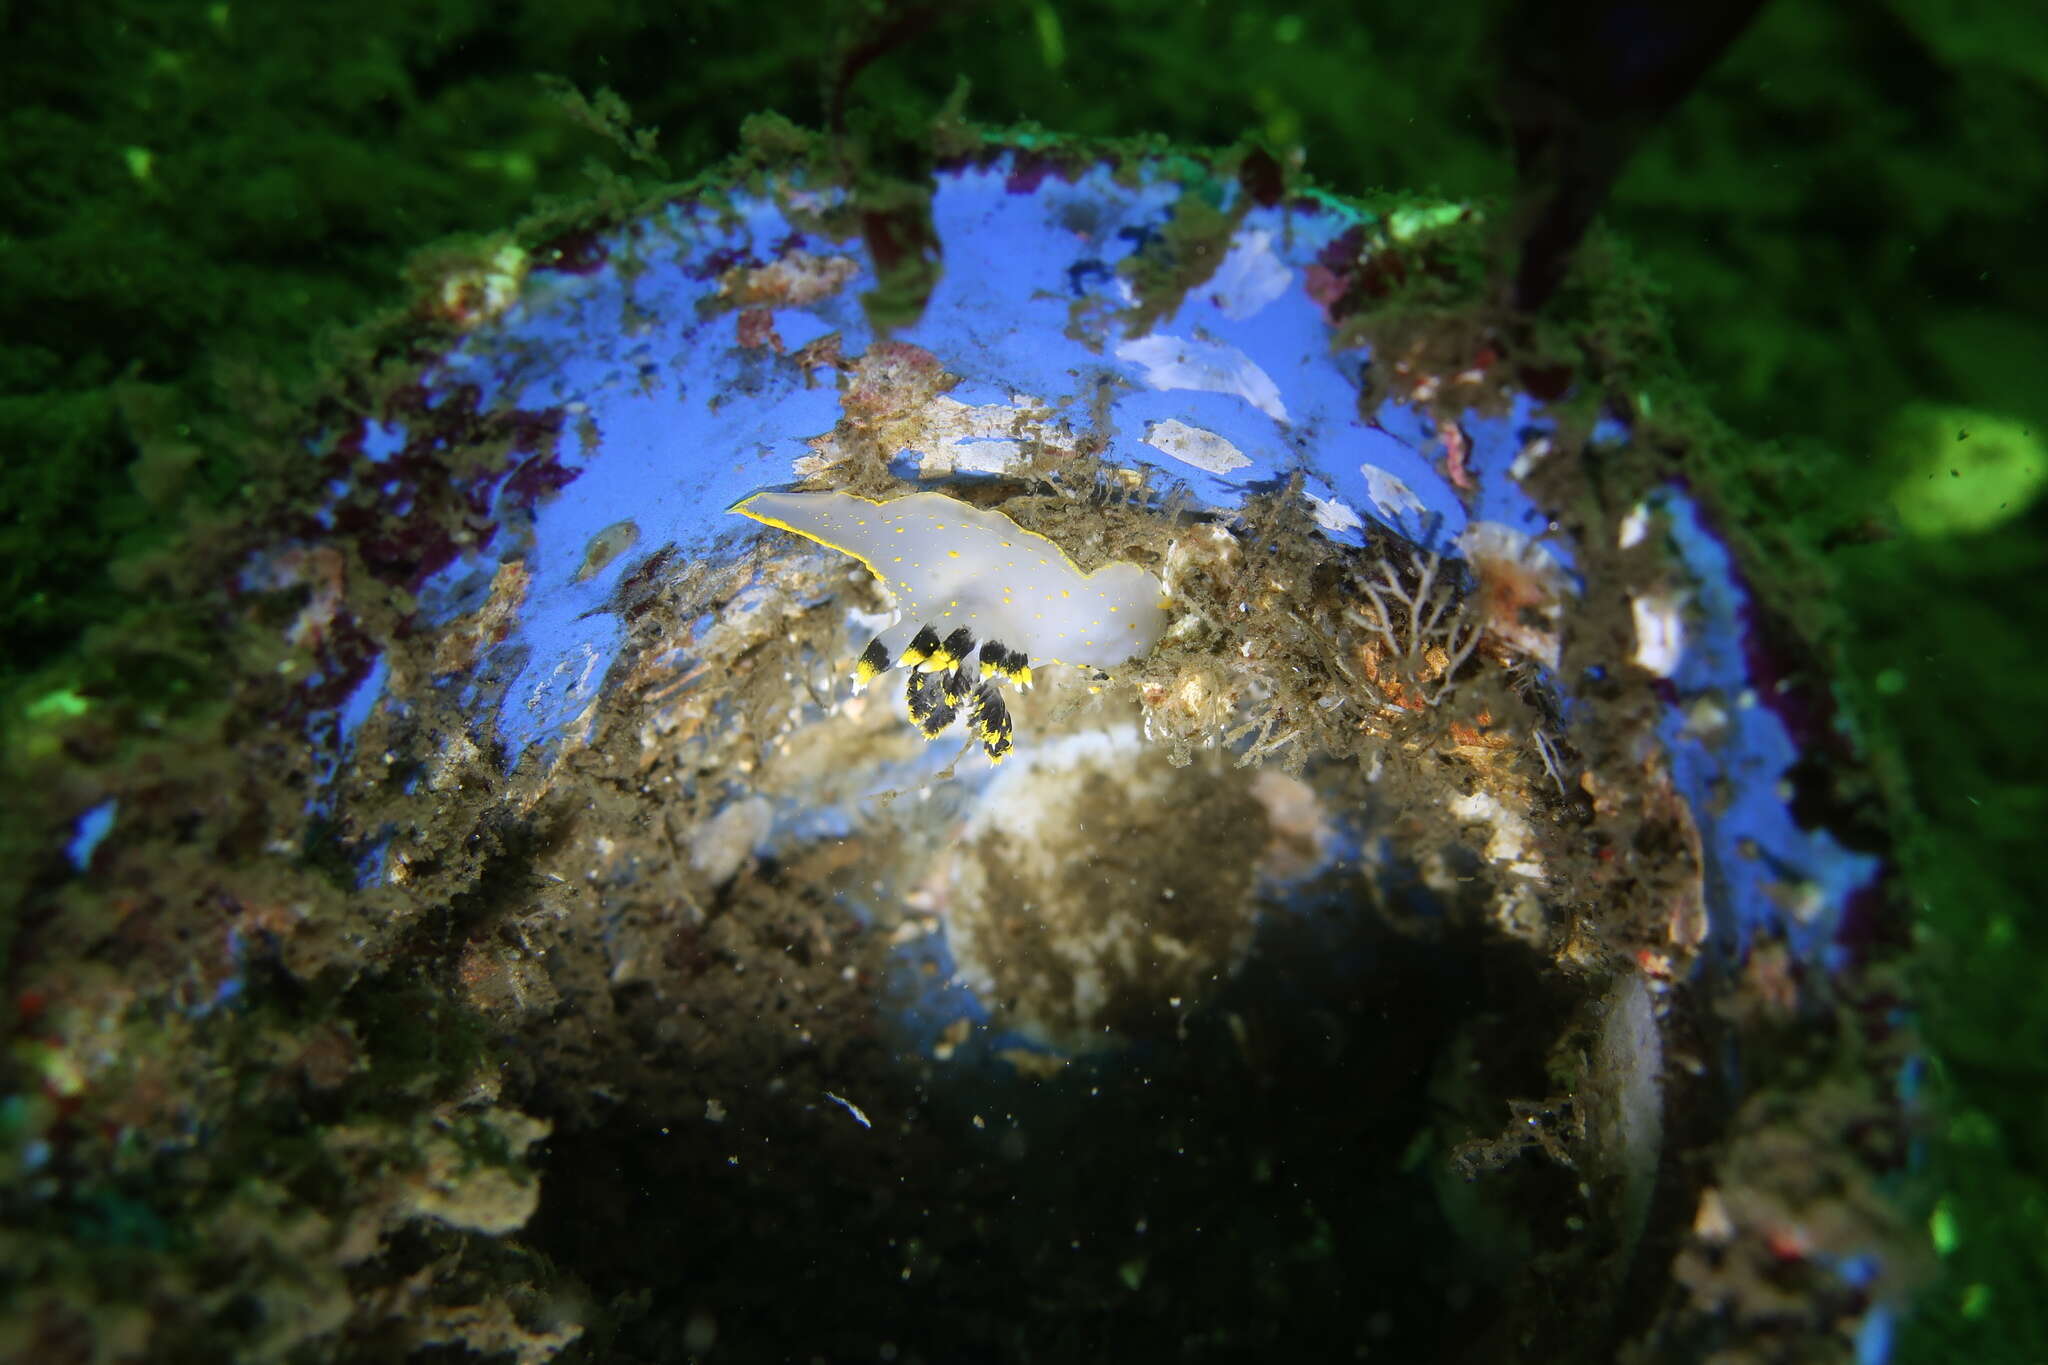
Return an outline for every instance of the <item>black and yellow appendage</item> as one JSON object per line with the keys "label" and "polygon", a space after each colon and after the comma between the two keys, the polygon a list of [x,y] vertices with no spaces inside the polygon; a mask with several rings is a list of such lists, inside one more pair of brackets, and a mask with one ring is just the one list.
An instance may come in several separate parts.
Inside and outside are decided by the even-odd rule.
{"label": "black and yellow appendage", "polygon": [[855,680],[864,686],[899,664],[908,669],[904,694],[911,719],[927,740],[935,738],[951,726],[965,708],[968,727],[992,761],[998,762],[1015,748],[1013,723],[996,680],[1007,680],[1018,687],[1029,687],[1032,673],[1026,656],[995,641],[978,642],[964,626],[941,639],[934,628],[922,625],[898,658],[892,658],[881,637],[871,641],[855,662]]}

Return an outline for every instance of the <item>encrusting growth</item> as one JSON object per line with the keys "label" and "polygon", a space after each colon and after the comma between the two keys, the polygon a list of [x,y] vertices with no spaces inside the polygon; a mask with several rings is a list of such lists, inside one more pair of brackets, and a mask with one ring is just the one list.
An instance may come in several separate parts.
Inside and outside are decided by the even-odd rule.
{"label": "encrusting growth", "polygon": [[1373,604],[1371,614],[1347,607],[1346,618],[1372,631],[1424,705],[1434,707],[1442,701],[1455,682],[1459,670],[1478,647],[1482,632],[1477,622],[1466,618],[1455,584],[1442,574],[1443,557],[1433,552],[1411,551],[1409,575],[1396,572],[1391,559],[1381,558],[1377,578],[1358,578],[1354,585]]}
{"label": "encrusting growth", "polygon": [[1166,744],[1177,762],[1206,747],[1233,748],[1243,763],[1274,761],[1291,768],[1315,754],[1340,755],[1379,751],[1385,745],[1485,742],[1535,721],[1533,708],[1499,684],[1493,667],[1508,657],[1473,604],[1461,563],[1382,532],[1355,550],[1331,544],[1303,511],[1298,487],[1251,498],[1235,520],[1184,527],[1165,555],[1163,571],[1174,619],[1165,646],[1132,669],[1148,736]]}

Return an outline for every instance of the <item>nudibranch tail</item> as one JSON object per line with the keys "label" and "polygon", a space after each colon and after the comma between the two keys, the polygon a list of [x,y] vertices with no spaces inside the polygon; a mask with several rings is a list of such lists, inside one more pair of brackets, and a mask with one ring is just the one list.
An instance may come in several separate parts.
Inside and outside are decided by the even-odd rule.
{"label": "nudibranch tail", "polygon": [[[1084,574],[1056,544],[998,512],[928,491],[880,503],[845,493],[764,492],[741,501],[732,511],[850,555],[870,569],[903,618],[866,646],[853,667],[857,687],[898,666],[911,670],[905,693],[912,720],[929,739],[944,730],[967,706],[970,727],[996,761],[1013,748],[1012,723],[994,681],[1030,687],[1033,659],[1103,669],[1150,650],[1166,629],[1159,579],[1136,564],[1113,563]],[[916,630],[897,656],[891,648],[903,629]]]}

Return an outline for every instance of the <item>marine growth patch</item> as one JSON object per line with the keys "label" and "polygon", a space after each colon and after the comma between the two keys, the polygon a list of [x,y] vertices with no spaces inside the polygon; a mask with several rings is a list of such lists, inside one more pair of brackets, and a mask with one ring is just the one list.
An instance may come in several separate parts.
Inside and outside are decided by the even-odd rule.
{"label": "marine growth patch", "polygon": [[902,615],[864,648],[853,668],[859,686],[898,666],[910,669],[905,695],[911,719],[929,739],[943,732],[965,710],[969,727],[992,759],[1000,760],[1012,747],[1012,724],[996,682],[1030,686],[1033,660],[1103,669],[1138,655],[1156,643],[1166,624],[1158,578],[1135,565],[1115,562],[1084,575],[1051,540],[1022,528],[1005,515],[929,491],[879,503],[844,493],[764,493],[745,499],[731,510],[855,557],[873,573]]}

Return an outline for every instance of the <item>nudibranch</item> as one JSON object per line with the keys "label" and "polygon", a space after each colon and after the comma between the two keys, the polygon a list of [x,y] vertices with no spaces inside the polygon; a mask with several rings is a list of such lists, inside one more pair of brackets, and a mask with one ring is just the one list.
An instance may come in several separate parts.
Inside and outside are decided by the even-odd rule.
{"label": "nudibranch", "polygon": [[841,492],[763,492],[743,500],[730,510],[852,556],[872,572],[899,612],[899,620],[866,645],[853,666],[857,687],[898,666],[909,670],[904,693],[911,718],[928,740],[942,733],[961,713],[991,759],[998,762],[1013,748],[1012,723],[997,683],[1030,686],[1033,662],[1107,668],[1147,651],[1160,638],[1166,624],[1160,580],[1134,563],[1112,563],[1084,574],[1056,544],[1001,514],[937,492],[919,492],[881,503]]}

